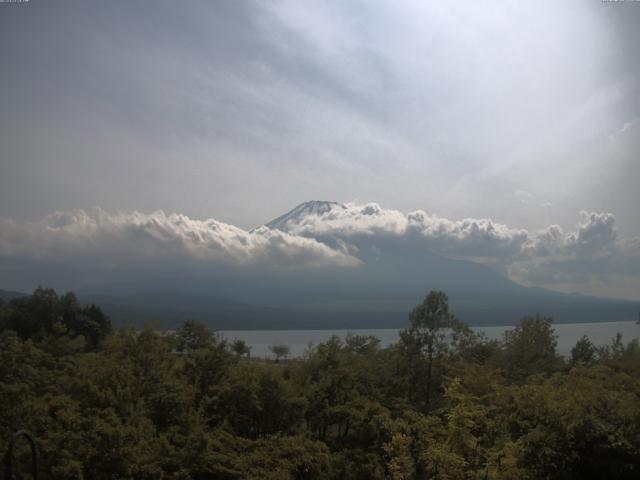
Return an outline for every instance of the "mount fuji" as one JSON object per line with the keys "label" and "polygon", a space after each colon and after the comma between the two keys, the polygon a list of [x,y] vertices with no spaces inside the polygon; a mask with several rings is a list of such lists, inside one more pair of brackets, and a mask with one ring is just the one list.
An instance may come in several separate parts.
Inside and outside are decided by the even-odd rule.
{"label": "mount fuji", "polygon": [[265,225],[270,228],[284,231],[288,231],[291,225],[299,224],[310,216],[314,216],[319,217],[328,213],[334,210],[346,210],[346,206],[337,202],[329,201],[321,201],[313,200],[302,203],[290,211],[272,220]]}
{"label": "mount fuji", "polygon": [[128,323],[151,319],[169,327],[189,317],[203,321],[218,329],[278,329],[393,328],[406,326],[408,312],[431,290],[444,290],[449,296],[451,307],[456,315],[471,325],[514,325],[522,316],[539,314],[552,316],[556,322],[568,323],[631,320],[635,319],[640,306],[635,302],[564,293],[538,288],[529,288],[516,283],[497,270],[473,261],[449,258],[426,247],[424,241],[407,227],[398,235],[397,219],[384,217],[385,213],[375,204],[366,205],[357,211],[358,228],[348,218],[350,206],[329,201],[309,201],[259,227],[314,239],[357,258],[360,263],[358,267],[328,266],[310,269],[275,269],[263,267],[246,268],[229,266],[211,269],[200,276],[171,277],[170,283],[149,281],[134,294],[83,294],[80,299],[102,303],[116,321]]}

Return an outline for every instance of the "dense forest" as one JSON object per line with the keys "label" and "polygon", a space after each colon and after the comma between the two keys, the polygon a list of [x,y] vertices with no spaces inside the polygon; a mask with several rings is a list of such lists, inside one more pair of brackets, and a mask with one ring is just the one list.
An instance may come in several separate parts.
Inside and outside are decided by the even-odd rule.
{"label": "dense forest", "polygon": [[[446,294],[432,291],[412,312],[397,344],[383,348],[376,338],[350,335],[344,341],[336,337],[310,348],[303,358],[270,360],[253,358],[243,341],[227,342],[198,322],[187,321],[172,335],[148,329],[113,329],[106,314],[96,305],[81,306],[73,293],[60,296],[50,289],[38,288],[32,295],[0,304],[0,451],[4,452],[14,431],[24,428],[32,432],[40,447],[43,478],[65,479],[591,479],[640,479],[640,347],[636,339],[626,344],[619,335],[607,347],[596,347],[585,337],[576,344],[569,358],[558,356],[551,319],[540,317],[524,318],[498,342],[474,333],[450,312]],[[273,346],[277,357],[286,357],[286,346]],[[16,452],[19,461],[27,450]]]}

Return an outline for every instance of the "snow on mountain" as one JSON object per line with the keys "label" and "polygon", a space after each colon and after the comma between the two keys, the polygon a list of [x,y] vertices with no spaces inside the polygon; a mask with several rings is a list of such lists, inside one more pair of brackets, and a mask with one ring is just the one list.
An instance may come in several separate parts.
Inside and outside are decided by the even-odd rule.
{"label": "snow on mountain", "polygon": [[321,216],[335,209],[346,209],[346,206],[337,202],[312,200],[303,203],[283,215],[278,217],[266,224],[267,227],[278,230],[287,231],[291,225],[295,225],[299,223],[304,219],[310,216]]}

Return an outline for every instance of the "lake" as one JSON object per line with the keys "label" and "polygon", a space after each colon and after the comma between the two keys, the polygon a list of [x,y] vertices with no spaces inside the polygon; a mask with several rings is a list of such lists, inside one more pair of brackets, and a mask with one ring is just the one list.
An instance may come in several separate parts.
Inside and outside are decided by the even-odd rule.
{"label": "lake", "polygon": [[[383,346],[397,342],[399,337],[399,329],[354,329],[352,330],[270,330],[222,331],[218,332],[227,340],[242,339],[251,347],[251,354],[255,357],[273,357],[268,347],[274,344],[284,344],[290,347],[290,357],[297,357],[302,356],[310,343],[314,345],[327,341],[334,334],[344,340],[348,332],[358,335],[371,335],[380,339]],[[584,323],[572,324],[553,324],[554,329],[558,337],[557,351],[561,354],[567,356],[579,338],[585,335],[597,346],[609,344],[616,333],[621,333],[625,344],[635,338],[640,337],[640,326],[633,321],[623,322]],[[515,327],[509,326],[489,326],[485,327],[471,327],[476,331],[484,332],[487,337],[497,339],[502,338],[505,331]]]}

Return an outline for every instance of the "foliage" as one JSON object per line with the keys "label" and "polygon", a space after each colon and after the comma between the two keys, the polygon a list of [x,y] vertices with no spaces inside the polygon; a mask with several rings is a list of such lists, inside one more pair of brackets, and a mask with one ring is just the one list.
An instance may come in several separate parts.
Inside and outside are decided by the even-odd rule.
{"label": "foliage", "polygon": [[276,344],[269,346],[269,350],[274,354],[276,358],[276,362],[279,362],[280,359],[284,358],[286,359],[290,353],[290,348],[288,345],[282,344]]}
{"label": "foliage", "polygon": [[230,346],[231,350],[238,356],[250,356],[251,348],[244,340],[240,339],[235,339]]}
{"label": "foliage", "polygon": [[434,291],[411,313],[411,323],[398,344],[382,348],[376,338],[350,335],[343,341],[336,336],[310,349],[304,358],[278,362],[250,358],[242,344],[228,344],[200,323],[187,322],[173,335],[148,329],[110,331],[105,315],[79,305],[72,293],[59,297],[54,291],[40,288],[30,297],[0,305],[0,450],[4,452],[12,432],[25,427],[36,435],[42,454],[45,478],[66,479],[396,479],[637,479],[640,472],[640,347],[637,339],[627,343],[617,336],[609,346],[596,348],[585,337],[577,342],[568,363],[558,356],[550,319],[530,316],[497,343],[473,334],[449,313],[446,296]]}
{"label": "foliage", "polygon": [[69,336],[75,337],[82,336],[86,344],[86,349],[96,349],[99,345],[112,331],[111,322],[98,306],[92,304],[84,307],[80,306],[74,293],[69,292],[60,297],[53,289],[38,287],[30,296],[12,299],[7,305],[0,305],[0,329],[13,330],[24,340],[29,339],[40,341],[51,335],[55,336],[64,331],[68,332]]}
{"label": "foliage", "polygon": [[186,353],[201,349],[204,349],[214,344],[216,339],[214,333],[210,328],[203,324],[194,320],[186,320],[183,324],[177,331],[175,337],[176,351]]}
{"label": "foliage", "polygon": [[597,356],[598,351],[596,346],[590,341],[586,335],[581,337],[571,351],[571,363],[574,364],[581,362],[586,363],[591,363],[595,361]]}
{"label": "foliage", "polygon": [[502,362],[505,367],[505,374],[510,381],[523,381],[529,376],[536,373],[542,373],[549,374],[557,370],[562,365],[562,361],[556,352],[557,338],[553,331],[551,318],[537,316],[523,318],[515,329],[505,332],[503,357]]}
{"label": "foliage", "polygon": [[436,291],[431,291],[420,304],[415,307],[409,316],[410,326],[406,329],[400,332],[401,345],[403,349],[408,372],[413,373],[409,379],[412,399],[423,402],[427,410],[431,407],[434,383],[440,373],[438,367],[444,356],[450,353],[459,351],[462,347],[472,343],[473,336],[470,329],[449,312],[448,297],[444,292]]}

